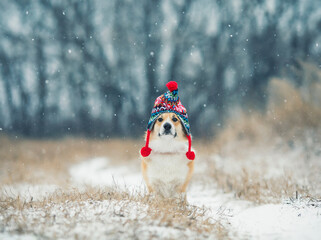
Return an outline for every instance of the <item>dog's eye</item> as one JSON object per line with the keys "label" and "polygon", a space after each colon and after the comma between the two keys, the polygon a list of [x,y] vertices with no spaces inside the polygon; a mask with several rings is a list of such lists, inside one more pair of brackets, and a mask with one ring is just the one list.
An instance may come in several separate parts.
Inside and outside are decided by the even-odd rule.
{"label": "dog's eye", "polygon": [[177,122],[179,120],[175,117],[172,118],[173,122]]}
{"label": "dog's eye", "polygon": [[158,118],[158,121],[161,122],[163,121],[163,118]]}

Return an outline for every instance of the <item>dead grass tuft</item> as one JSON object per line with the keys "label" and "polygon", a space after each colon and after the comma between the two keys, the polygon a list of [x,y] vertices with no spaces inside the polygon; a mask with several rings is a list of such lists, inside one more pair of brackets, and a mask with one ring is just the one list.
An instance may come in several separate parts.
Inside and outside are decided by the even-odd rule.
{"label": "dead grass tuft", "polygon": [[[227,237],[227,231],[220,221],[209,218],[208,209],[204,207],[199,207],[185,203],[178,203],[172,200],[161,200],[142,193],[132,193],[128,191],[122,191],[116,188],[107,188],[99,189],[87,186],[85,190],[70,189],[69,175],[68,170],[73,164],[99,156],[104,156],[111,160],[112,166],[125,165],[130,168],[137,164],[139,168],[138,150],[142,143],[137,141],[125,140],[100,141],[81,139],[66,139],[58,141],[26,140],[19,140],[2,136],[1,141],[0,156],[4,160],[0,162],[2,171],[0,175],[2,186],[22,183],[41,184],[45,183],[61,185],[61,189],[47,195],[40,200],[32,198],[28,199],[4,192],[0,193],[0,214],[4,217],[1,224],[14,227],[16,232],[37,234],[37,236],[46,237],[45,230],[36,230],[39,225],[41,229],[47,229],[55,225],[52,212],[57,211],[58,205],[65,216],[63,221],[70,222],[70,227],[78,221],[82,213],[78,209],[74,217],[69,216],[66,208],[73,208],[78,205],[85,208],[90,204],[107,204],[106,208],[112,208],[111,217],[122,219],[128,217],[133,208],[137,210],[136,216],[126,219],[126,224],[134,229],[139,228],[147,224],[157,227],[171,228],[183,232],[187,230],[205,236]],[[29,224],[30,212],[34,212],[36,216]],[[107,220],[98,220],[103,222]]]}
{"label": "dead grass tuft", "polygon": [[[15,213],[19,212],[22,213],[30,211],[35,212],[39,211],[43,215],[33,219],[33,225],[42,224],[45,218],[48,222],[52,221],[52,216],[51,212],[59,205],[61,209],[75,206],[84,206],[90,204],[94,204],[108,202],[106,209],[109,209],[114,217],[127,218],[126,224],[135,224],[137,229],[142,225],[150,225],[160,227],[167,227],[183,231],[187,229],[198,233],[205,237],[214,234],[218,237],[227,236],[227,231],[218,220],[208,217],[208,209],[204,207],[199,207],[183,202],[177,202],[177,200],[163,199],[159,199],[144,193],[136,193],[132,194],[127,191],[121,191],[114,188],[98,188],[88,187],[83,192],[77,189],[73,189],[69,191],[59,190],[41,200],[34,201],[33,199],[23,199],[20,197],[9,197],[2,194],[0,200],[0,214],[4,217],[2,224],[16,226],[16,230],[25,233],[31,230],[25,221],[29,216],[20,217]],[[67,221],[78,221],[76,216],[71,217],[66,216]],[[130,217],[132,209],[135,209],[135,217]]]}
{"label": "dead grass tuft", "polygon": [[234,192],[236,198],[251,201],[258,204],[271,203],[280,203],[282,200],[293,196],[294,193],[299,193],[303,197],[309,197],[310,193],[309,189],[305,186],[298,183],[297,179],[294,178],[293,174],[287,173],[281,176],[271,177],[265,177],[257,171],[249,170],[242,168],[237,174],[226,171],[216,166],[214,162],[210,161],[207,172],[209,176],[213,178],[218,186],[225,192]]}
{"label": "dead grass tuft", "polygon": [[71,165],[81,161],[96,157],[107,156],[112,160],[115,165],[122,164],[129,159],[137,158],[139,147],[143,144],[139,141],[123,140],[118,139],[108,140],[100,140],[80,139],[72,138],[56,140],[41,140],[19,139],[15,139],[5,136],[0,136],[0,157],[1,161],[0,180],[0,184],[27,183],[36,184],[40,182],[45,183],[50,183],[64,185],[68,180],[68,169]]}
{"label": "dead grass tuft", "polygon": [[266,112],[244,113],[228,122],[225,127],[213,142],[213,151],[224,161],[217,165],[217,161],[207,158],[209,166],[209,173],[224,191],[234,192],[237,197],[257,202],[276,202],[285,197],[290,197],[297,191],[301,194],[320,198],[321,193],[318,188],[320,177],[321,166],[318,160],[321,155],[321,97],[321,71],[310,64],[301,63],[302,69],[300,75],[302,79],[300,86],[295,86],[286,79],[275,78],[271,80],[268,89],[268,100]]}
{"label": "dead grass tuft", "polygon": [[[293,140],[293,138],[304,138],[304,133],[307,129],[320,130],[321,124],[321,110],[320,106],[316,106],[314,102],[304,100],[303,93],[289,82],[281,79],[272,79],[270,83],[269,92],[270,94],[268,106],[268,110],[266,114],[266,123],[273,130],[274,134],[282,137],[287,140]],[[321,90],[319,94],[321,95]]]}

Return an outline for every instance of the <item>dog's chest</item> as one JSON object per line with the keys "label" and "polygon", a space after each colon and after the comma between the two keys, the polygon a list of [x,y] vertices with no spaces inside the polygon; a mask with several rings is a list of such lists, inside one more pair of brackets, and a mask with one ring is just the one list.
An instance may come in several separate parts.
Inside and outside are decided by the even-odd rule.
{"label": "dog's chest", "polygon": [[187,165],[188,161],[184,153],[179,153],[177,154],[153,154],[152,158],[148,165],[147,171],[149,178],[151,182],[156,181],[160,181],[164,183],[168,183],[175,182],[179,184],[183,183],[185,180],[189,169]]}

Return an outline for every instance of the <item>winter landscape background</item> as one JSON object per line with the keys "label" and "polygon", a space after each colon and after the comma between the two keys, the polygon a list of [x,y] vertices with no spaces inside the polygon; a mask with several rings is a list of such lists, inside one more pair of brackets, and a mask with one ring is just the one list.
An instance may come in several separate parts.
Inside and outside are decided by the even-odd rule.
{"label": "winter landscape background", "polygon": [[210,1],[206,0],[148,1],[131,1],[127,0],[109,1],[35,1],[2,0],[0,4],[4,10],[0,17],[0,127],[7,132],[27,136],[62,136],[69,133],[106,138],[113,136],[140,136],[145,127],[155,98],[165,91],[165,82],[172,80],[178,81],[182,102],[188,109],[193,135],[212,137],[224,124],[224,120],[232,114],[243,109],[264,109],[268,98],[267,87],[272,76],[288,77],[297,87],[305,84],[297,71],[303,71],[298,61],[311,62],[320,68],[321,38],[321,7],[318,1],[311,0],[265,1]]}
{"label": "winter landscape background", "polygon": [[[318,0],[264,0],[258,1],[236,0],[163,0],[115,0],[51,1],[1,0],[0,29],[0,239],[254,239],[319,239],[321,234],[321,6]],[[148,195],[141,175],[139,150],[144,144],[143,136],[155,98],[167,90],[165,85],[170,79],[178,82],[180,99],[188,111],[196,154],[194,175],[187,192],[187,203],[178,203],[169,199],[161,200]]]}

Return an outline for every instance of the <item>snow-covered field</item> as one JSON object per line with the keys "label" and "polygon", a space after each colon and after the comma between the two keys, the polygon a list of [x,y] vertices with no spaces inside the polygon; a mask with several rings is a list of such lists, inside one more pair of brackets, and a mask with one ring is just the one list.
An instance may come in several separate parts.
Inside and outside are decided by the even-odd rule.
{"label": "snow-covered field", "polygon": [[[199,161],[196,165],[195,177],[188,191],[188,205],[174,208],[183,208],[177,211],[190,212],[176,222],[174,216],[163,207],[158,210],[155,206],[154,199],[146,199],[146,192],[137,159],[137,166],[117,165],[105,157],[100,157],[77,163],[69,168],[70,180],[70,185],[66,188],[56,185],[38,184],[34,185],[26,184],[5,185],[2,189],[2,195],[12,199],[12,204],[7,204],[7,209],[1,211],[0,222],[0,239],[31,239],[54,238],[79,239],[126,239],[130,238],[149,239],[179,239],[183,238],[196,239],[211,238],[252,239],[320,239],[321,233],[321,201],[316,199],[295,197],[281,200],[279,204],[260,204],[236,198],[234,193],[224,193],[213,184],[204,184],[205,180],[201,177],[206,169],[206,163]],[[119,190],[120,194],[112,193]],[[112,196],[108,197],[108,190]],[[95,189],[100,189],[98,194]],[[78,194],[79,200],[75,200]]]}
{"label": "snow-covered field", "polygon": [[[307,89],[313,89],[315,85],[308,86],[294,86],[286,80],[277,78],[270,81],[268,89],[268,99],[265,110],[259,112],[248,109],[241,113],[236,109],[231,112],[230,119],[225,122],[212,140],[198,139],[193,140],[193,145],[197,151],[195,162],[195,172],[187,193],[187,203],[158,199],[147,194],[140,171],[139,149],[143,144],[143,139],[110,139],[98,140],[82,138],[48,139],[21,139],[8,136],[0,136],[0,239],[206,239],[321,239],[321,114],[319,101],[307,95]],[[306,74],[313,77],[313,82],[317,74]]]}

